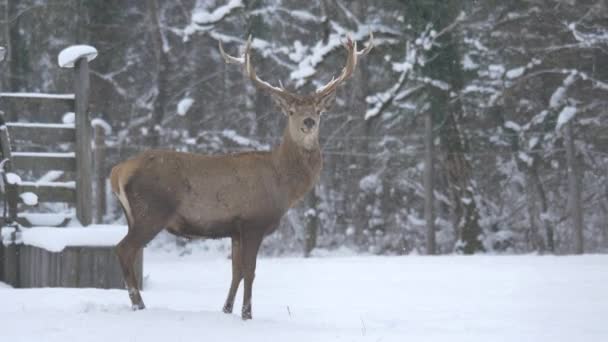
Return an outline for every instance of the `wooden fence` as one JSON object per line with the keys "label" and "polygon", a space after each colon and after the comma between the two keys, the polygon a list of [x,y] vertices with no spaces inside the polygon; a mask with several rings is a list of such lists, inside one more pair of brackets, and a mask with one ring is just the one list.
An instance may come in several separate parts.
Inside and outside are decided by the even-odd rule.
{"label": "wooden fence", "polygon": [[[105,198],[107,174],[105,170],[105,131],[103,126],[95,125],[94,148],[92,147],[93,129],[89,114],[89,55],[74,60],[73,94],[0,93],[1,101],[60,103],[68,106],[74,113],[74,123],[33,123],[11,122],[0,125],[0,144],[3,157],[1,166],[4,189],[3,194],[8,208],[0,228],[0,279],[16,287],[43,287],[47,286],[78,287],[124,288],[121,268],[111,246],[85,245],[71,245],[59,252],[54,252],[38,247],[25,244],[19,241],[20,225],[32,225],[23,213],[32,202],[25,193],[34,193],[37,197],[37,202],[67,203],[75,207],[76,217],[83,226],[89,226],[94,220],[100,224],[105,213]],[[50,171],[58,171],[73,178],[48,181],[38,179],[22,180],[21,177],[37,177]],[[143,270],[143,253],[139,252],[136,263],[136,273],[141,287]],[[27,150],[29,146],[38,146],[35,151]],[[59,149],[50,153],[50,147]],[[19,117],[9,112],[9,117]],[[93,194],[94,183],[96,191],[95,198]]]}
{"label": "wooden fence", "polygon": [[[0,280],[19,288],[44,287],[69,287],[124,288],[124,281],[117,257],[109,247],[83,246],[66,247],[62,252],[53,252],[34,246],[13,244],[5,247],[4,256],[0,265],[0,270],[4,270],[0,275]],[[136,258],[135,265],[136,275],[139,284],[143,284],[143,253],[140,251]]]}
{"label": "wooden fence", "polygon": [[[93,220],[93,178],[91,137],[92,131],[88,109],[89,75],[87,58],[80,58],[74,69],[74,94],[0,93],[0,101],[24,101],[67,102],[75,113],[75,123],[28,123],[10,122],[6,124],[7,129],[0,131],[3,157],[8,162],[4,171],[22,175],[35,170],[36,175],[46,171],[56,170],[74,175],[75,179],[58,182],[22,181],[17,184],[7,184],[16,189],[6,193],[9,204],[9,219],[19,219],[15,211],[20,200],[19,195],[29,191],[36,194],[39,202],[60,202],[74,204],[76,211],[76,216],[83,226],[91,224]],[[59,146],[66,143],[74,146],[72,151],[43,152],[21,151],[18,146],[42,145],[47,146]]]}

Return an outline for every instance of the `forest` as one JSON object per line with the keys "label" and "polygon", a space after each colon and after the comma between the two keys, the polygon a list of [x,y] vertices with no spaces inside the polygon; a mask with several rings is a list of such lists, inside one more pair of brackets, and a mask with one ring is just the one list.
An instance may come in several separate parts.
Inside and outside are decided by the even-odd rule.
{"label": "forest", "polygon": [[[419,254],[532,253],[576,254],[608,252],[608,39],[608,3],[603,0],[446,0],[309,0],[180,0],[176,1],[0,0],[0,44],[8,53],[0,69],[0,92],[68,92],[71,86],[71,72],[58,68],[57,54],[73,43],[96,46],[100,55],[91,64],[91,116],[107,121],[112,129],[107,141],[107,168],[146,149],[158,148],[214,154],[269,149],[280,141],[286,119],[265,93],[258,91],[239,68],[225,64],[218,49],[218,42],[235,55],[251,35],[253,62],[260,77],[297,93],[309,93],[340,73],[347,54],[342,46],[349,36],[362,46],[372,33],[375,47],[361,60],[355,73],[338,91],[335,106],[321,118],[321,142],[324,165],[320,181],[311,193],[283,219],[280,229],[266,240],[262,251],[268,255],[314,255],[315,251],[347,249],[359,253],[390,255]],[[14,110],[0,98],[0,108],[8,121],[60,121],[64,114]],[[116,204],[104,219],[109,223],[125,221]],[[182,248],[191,242],[178,240],[171,242]]]}

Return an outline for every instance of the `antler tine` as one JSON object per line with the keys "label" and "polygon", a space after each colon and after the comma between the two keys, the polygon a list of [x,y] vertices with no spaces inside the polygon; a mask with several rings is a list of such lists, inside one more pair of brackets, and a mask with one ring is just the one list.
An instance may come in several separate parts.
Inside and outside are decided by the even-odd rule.
{"label": "antler tine", "polygon": [[223,45],[220,39],[219,43],[219,47],[220,53],[224,60],[227,64],[243,64],[244,62],[244,58],[242,57],[235,57],[227,54],[223,48]]}
{"label": "antler tine", "polygon": [[373,35],[370,31],[370,39],[367,44],[367,47],[360,51],[357,50],[357,43],[352,39],[350,35],[347,37],[347,41],[343,44],[347,50],[348,55],[346,64],[342,70],[341,74],[336,78],[332,78],[332,80],[324,86],[317,89],[316,94],[322,97],[326,96],[334,91],[337,87],[340,84],[351,76],[355,69],[358,61],[358,56],[362,56],[367,54],[372,49],[373,45]]}
{"label": "antler tine", "polygon": [[236,64],[243,65],[245,73],[257,87],[267,90],[277,95],[284,96],[290,94],[282,88],[276,87],[258,77],[253,66],[252,67],[250,55],[251,56],[250,50],[252,43],[252,36],[250,35],[247,40],[242,57],[236,57],[228,55],[224,50],[221,41],[219,43],[219,49],[222,56],[227,64]]}
{"label": "antler tine", "polygon": [[368,54],[372,49],[374,45],[374,43],[373,39],[374,39],[373,33],[371,30],[369,34],[369,39],[366,44],[366,47],[362,50],[361,51],[357,51],[357,55],[359,56],[363,56]]}

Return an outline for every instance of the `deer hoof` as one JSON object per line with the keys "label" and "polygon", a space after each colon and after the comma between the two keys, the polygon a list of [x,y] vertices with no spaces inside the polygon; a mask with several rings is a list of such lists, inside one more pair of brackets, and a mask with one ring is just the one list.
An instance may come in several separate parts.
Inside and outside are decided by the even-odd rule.
{"label": "deer hoof", "polygon": [[231,305],[226,305],[224,306],[222,311],[226,314],[231,314],[233,310],[233,306]]}
{"label": "deer hoof", "polygon": [[145,306],[143,302],[142,303],[134,304],[132,305],[132,309],[133,311],[137,311],[145,309]]}

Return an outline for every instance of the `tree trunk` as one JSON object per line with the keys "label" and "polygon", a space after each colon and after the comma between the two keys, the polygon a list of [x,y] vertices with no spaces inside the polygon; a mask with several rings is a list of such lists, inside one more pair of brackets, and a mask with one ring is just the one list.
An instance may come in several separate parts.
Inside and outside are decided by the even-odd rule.
{"label": "tree trunk", "polygon": [[433,175],[434,163],[433,114],[430,112],[425,115],[425,165],[424,176],[425,198],[425,206],[424,208],[427,232],[426,237],[426,250],[428,255],[432,255],[436,254],[435,220],[434,205],[434,182]]}
{"label": "tree trunk", "polygon": [[608,206],[605,204],[608,203],[608,190],[605,196],[604,195],[605,200],[604,202],[600,202],[600,208],[602,209],[603,215],[603,224],[601,230],[602,243],[601,244],[602,248],[608,250]]}
{"label": "tree trunk", "polygon": [[[23,87],[23,78],[30,74],[30,72],[27,67],[29,60],[27,57],[27,42],[21,37],[20,28],[21,16],[17,16],[18,10],[18,6],[17,1],[11,0],[6,0],[7,11],[6,12],[7,38],[6,42],[7,46],[7,53],[6,62],[8,69],[8,88],[4,91],[20,91]],[[8,114],[7,121],[17,121],[17,116],[12,106],[7,109]],[[13,18],[16,18],[12,21],[9,21]]]}
{"label": "tree trunk", "polygon": [[[474,189],[472,179],[472,168],[465,155],[468,151],[468,146],[464,143],[461,132],[458,127],[456,116],[461,109],[459,108],[452,108],[448,110],[446,119],[441,133],[442,137],[441,142],[446,155],[445,160],[445,168],[447,175],[453,209],[453,223],[457,233],[458,238],[455,250],[460,253],[469,254],[485,251],[481,241],[482,233],[481,227],[479,223],[480,218],[474,194]],[[460,105],[458,102],[455,107]]]}
{"label": "tree trunk", "polygon": [[[546,249],[544,241],[541,235],[539,225],[540,215],[536,196],[537,192],[534,186],[529,186],[524,189],[525,193],[528,215],[530,229],[526,233],[526,245],[528,246],[528,250],[542,252]],[[527,184],[533,184],[534,182],[531,175],[527,174],[526,180]]]}
{"label": "tree trunk", "polygon": [[160,143],[162,121],[165,116],[165,111],[168,97],[167,93],[169,62],[166,45],[163,35],[160,19],[157,0],[147,0],[149,31],[152,39],[154,52],[156,73],[155,76],[155,84],[157,92],[154,102],[152,116],[149,126],[148,138],[146,142],[148,146],[153,147],[158,146]]}
{"label": "tree trunk", "polygon": [[6,54],[5,60],[11,59],[9,54],[11,50],[10,29],[11,24],[10,23],[10,17],[9,4],[10,0],[5,0],[2,5],[4,15],[2,16],[2,20],[5,26],[3,30],[4,36],[2,37],[4,46],[3,46],[6,50]]}
{"label": "tree trunk", "polygon": [[580,169],[577,164],[572,125],[572,121],[570,121],[566,124],[565,131],[565,136],[566,150],[568,169],[569,201],[569,206],[574,232],[574,254],[581,254],[584,252],[583,243],[583,221],[582,210],[581,187],[582,176],[580,173]]}
{"label": "tree trunk", "polygon": [[[448,30],[442,35],[430,50],[424,52],[429,61],[420,67],[422,74],[430,79],[443,81],[449,85],[449,89],[439,88],[433,85],[428,85],[426,89],[427,97],[430,112],[439,117],[437,121],[442,123],[439,131],[440,145],[444,158],[443,170],[445,170],[451,202],[453,224],[458,237],[456,251],[469,254],[484,250],[481,240],[481,227],[479,223],[480,217],[475,198],[470,162],[465,157],[469,152],[458,122],[463,115],[462,103],[456,98],[450,97],[450,93],[459,93],[463,86],[465,79],[465,75],[461,65],[462,55],[459,49],[459,42],[454,33]],[[440,31],[453,23],[457,16],[463,9],[463,2],[451,1],[440,2],[421,0],[407,2],[406,11],[409,21],[417,32],[421,33],[425,31],[430,22],[436,31]]]}
{"label": "tree trunk", "polygon": [[[349,165],[358,165],[353,170],[349,192],[354,197],[350,209],[354,222],[356,243],[361,247],[368,248],[370,243],[368,233],[375,237],[375,232],[369,230],[369,218],[370,213],[366,210],[367,205],[374,202],[374,199],[364,195],[359,191],[352,191],[352,189],[359,189],[359,183],[362,178],[368,175],[371,168],[372,159],[370,152],[370,143],[369,139],[360,139],[355,143],[351,144],[354,154],[359,154],[361,155],[350,157]],[[367,69],[368,63],[360,63],[356,68],[349,84],[349,95],[348,102],[349,112],[356,117],[354,129],[349,134],[358,137],[370,137],[372,134],[372,125],[374,119],[364,120],[364,116],[367,105],[365,99],[368,92],[367,86],[368,82],[368,74]],[[367,5],[365,1],[356,1],[351,4],[351,9],[353,13],[358,19],[363,21],[366,15]]]}
{"label": "tree trunk", "polygon": [[76,44],[89,44],[89,36],[88,32],[89,16],[88,8],[87,4],[83,3],[82,1],[78,1],[76,6],[77,8],[77,14],[75,32],[75,40],[74,40]]}
{"label": "tree trunk", "polygon": [[545,236],[546,242],[545,246],[547,251],[553,253],[555,252],[554,241],[554,233],[552,225],[550,220],[548,217],[548,207],[546,193],[543,186],[537,170],[535,166],[529,169],[530,174],[532,183],[539,197],[540,207],[540,219],[545,232]]}

